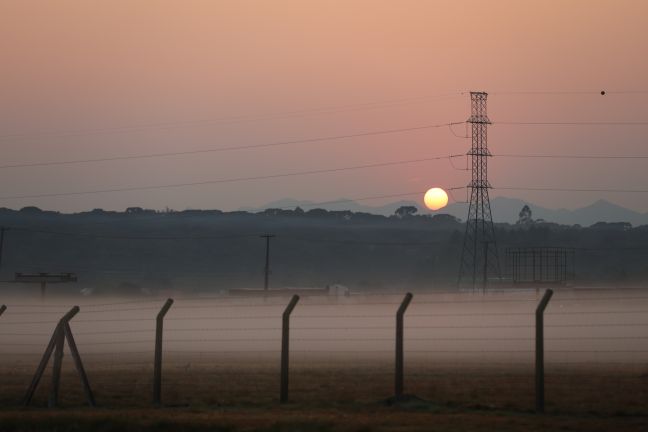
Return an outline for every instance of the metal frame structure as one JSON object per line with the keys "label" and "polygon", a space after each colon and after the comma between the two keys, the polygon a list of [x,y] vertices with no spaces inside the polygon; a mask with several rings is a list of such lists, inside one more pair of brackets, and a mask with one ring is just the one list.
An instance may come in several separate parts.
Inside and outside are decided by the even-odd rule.
{"label": "metal frame structure", "polygon": [[66,283],[77,282],[77,277],[75,273],[21,273],[15,273],[14,283],[27,283],[40,284],[41,292],[41,298],[44,300],[47,284],[58,283]]}
{"label": "metal frame structure", "polygon": [[471,126],[472,145],[467,155],[471,156],[472,177],[468,187],[470,191],[470,201],[460,265],[460,270],[458,280],[459,285],[470,283],[474,291],[477,287],[477,282],[481,278],[484,291],[489,279],[493,276],[501,280],[501,273],[488,190],[492,187],[488,180],[488,158],[492,156],[488,148],[487,139],[487,126],[491,123],[487,115],[487,92],[471,92],[471,115],[467,121]]}
{"label": "metal frame structure", "polygon": [[514,284],[565,284],[574,279],[575,275],[575,249],[563,247],[520,247],[516,248],[507,248],[505,252],[506,258],[507,274],[511,279]]}

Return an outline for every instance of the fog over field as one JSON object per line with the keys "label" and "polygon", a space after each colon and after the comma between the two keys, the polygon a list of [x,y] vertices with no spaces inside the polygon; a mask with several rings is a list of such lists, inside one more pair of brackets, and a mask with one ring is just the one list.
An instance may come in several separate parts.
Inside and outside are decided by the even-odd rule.
{"label": "fog over field", "polygon": [[[485,294],[461,292],[416,293],[405,315],[405,350],[406,380],[409,373],[434,383],[434,375],[513,373],[532,374],[535,340],[535,309],[544,290],[505,290]],[[98,300],[78,297],[60,298],[44,303],[31,296],[16,296],[6,299],[7,309],[0,319],[0,362],[4,371],[11,371],[12,390],[18,391],[27,385],[59,319],[74,305],[80,305],[80,313],[71,320],[71,327],[91,383],[104,374],[139,373],[144,381],[122,383],[122,391],[128,394],[136,386],[147,386],[153,361],[155,318],[165,299],[102,298]],[[185,296],[176,298],[164,320],[163,369],[180,374],[180,379],[197,379],[207,369],[212,380],[229,373],[254,375],[278,371],[281,331],[281,316],[289,297],[246,298]],[[606,375],[611,370],[648,374],[648,338],[644,335],[647,327],[648,289],[616,289],[580,289],[558,288],[545,313],[545,357],[549,374],[577,370]],[[318,385],[331,385],[325,371],[351,372],[364,365],[383,380],[390,375],[394,352],[395,313],[405,293],[364,293],[347,296],[324,296],[302,297],[291,316],[290,351],[293,370],[312,371]],[[77,378],[69,375],[66,386],[78,393]],[[66,348],[65,365],[69,372],[73,365]],[[98,399],[105,397],[100,386],[96,391]],[[190,395],[174,394],[180,400]],[[22,396],[3,393],[5,398]]]}
{"label": "fog over field", "polygon": [[[214,295],[232,288],[263,288],[266,241],[259,235],[272,234],[270,260],[270,287],[275,288],[323,287],[339,283],[355,291],[378,290],[450,290],[457,281],[466,225],[448,214],[384,216],[346,211],[271,209],[257,213],[198,210],[163,213],[138,208],[123,212],[96,211],[68,214],[26,208],[20,211],[0,209],[0,225],[5,227],[0,280],[7,282],[14,281],[14,272],[73,272],[79,277],[77,283],[52,286],[48,292],[74,294],[82,290],[90,296],[177,295],[195,294]],[[585,227],[533,221],[513,224],[496,224],[501,273],[506,283],[510,282],[511,268],[506,256],[506,249],[522,247],[560,247],[573,249],[575,256],[569,282],[578,285],[634,286],[648,282],[645,260],[648,249],[648,226],[632,227],[622,223],[603,223]],[[38,288],[4,283],[0,289],[30,292]]]}
{"label": "fog over field", "polygon": [[[535,309],[542,292],[529,291],[494,292],[487,295],[464,293],[416,294],[406,313],[406,347],[408,355],[436,362],[450,359],[460,362],[528,363],[534,360]],[[29,298],[15,297],[6,302],[8,309],[2,316],[1,348],[4,359],[15,359],[22,363],[43,352],[57,320],[75,304],[82,310],[71,322],[80,350],[91,360],[111,359],[118,366],[120,355],[136,355],[145,360],[147,352],[153,353],[155,318],[164,301],[160,299],[138,300],[103,298],[98,302],[83,298],[58,299],[44,304]],[[620,289],[572,290],[558,288],[546,311],[547,360],[551,362],[611,362],[640,363],[648,361],[648,339],[643,336],[648,322],[644,319],[648,306],[648,291]],[[290,298],[246,299],[226,297],[191,297],[177,298],[165,318],[165,349],[169,354],[226,355],[253,353],[271,354],[279,351],[281,315]],[[291,317],[292,352],[314,358],[392,356],[395,313],[402,299],[398,294],[359,294],[348,297],[307,297],[300,300]]]}
{"label": "fog over field", "polygon": [[0,432],[443,432],[648,431],[648,84],[648,3],[635,0],[490,0],[395,1],[391,0],[230,0],[46,1],[0,0]]}

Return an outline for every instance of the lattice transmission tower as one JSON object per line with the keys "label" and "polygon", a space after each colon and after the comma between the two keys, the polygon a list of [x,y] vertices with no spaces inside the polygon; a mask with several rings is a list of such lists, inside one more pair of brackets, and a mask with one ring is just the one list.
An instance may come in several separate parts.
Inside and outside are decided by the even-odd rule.
{"label": "lattice transmission tower", "polygon": [[487,92],[471,92],[471,115],[467,121],[471,126],[472,145],[470,150],[467,154],[471,156],[472,178],[468,186],[470,194],[470,201],[460,265],[460,270],[458,282],[460,286],[470,284],[474,291],[480,284],[485,291],[489,278],[494,276],[501,279],[501,274],[489,196],[490,184],[488,180],[488,158],[492,156],[488,149],[487,138],[487,127],[491,123],[487,115]]}

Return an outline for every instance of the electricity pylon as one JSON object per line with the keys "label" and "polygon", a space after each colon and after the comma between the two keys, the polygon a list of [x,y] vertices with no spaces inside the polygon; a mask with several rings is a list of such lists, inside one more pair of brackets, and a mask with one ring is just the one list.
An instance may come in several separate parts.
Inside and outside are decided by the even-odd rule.
{"label": "electricity pylon", "polygon": [[468,186],[470,193],[470,201],[460,265],[458,284],[462,285],[471,283],[473,290],[477,289],[478,279],[482,280],[481,284],[484,291],[491,275],[501,279],[501,274],[493,221],[489,197],[490,184],[488,180],[488,158],[492,156],[488,149],[487,138],[487,126],[491,123],[487,115],[487,92],[471,92],[471,115],[467,121],[471,126],[472,145],[470,150],[467,154],[471,156],[472,178]]}

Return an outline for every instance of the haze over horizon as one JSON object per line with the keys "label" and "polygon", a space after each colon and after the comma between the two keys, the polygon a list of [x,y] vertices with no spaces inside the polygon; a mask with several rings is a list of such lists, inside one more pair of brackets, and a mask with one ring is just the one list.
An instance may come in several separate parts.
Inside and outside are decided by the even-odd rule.
{"label": "haze over horizon", "polygon": [[[555,223],[562,225],[579,225],[587,227],[600,222],[611,223],[630,223],[633,227],[648,225],[648,212],[638,212],[616,204],[602,198],[583,207],[573,208],[557,208],[543,207],[527,200],[502,196],[498,196],[491,200],[493,222],[514,224],[518,222],[522,208],[529,205],[533,221]],[[192,211],[203,211],[207,214],[212,211],[262,213],[267,210],[279,209],[290,211],[300,209],[305,212],[317,209],[324,209],[330,211],[347,211],[385,216],[393,216],[401,206],[415,206],[417,210],[416,215],[434,216],[439,215],[452,215],[461,221],[465,221],[469,203],[463,202],[450,203],[445,207],[436,211],[428,209],[422,204],[413,200],[401,199],[377,205],[370,204],[375,200],[359,201],[339,197],[339,199],[323,202],[285,198],[269,202],[259,207],[244,206],[233,210],[215,208],[153,209],[136,206],[124,209],[105,209],[101,208],[87,209],[77,212],[61,212],[62,215],[96,213],[96,209],[117,214],[128,213],[133,209],[142,209],[147,212],[152,210],[162,213]],[[10,209],[23,213],[36,214],[32,206],[26,206],[20,209]],[[46,208],[38,208],[44,212],[51,212]],[[133,215],[139,214],[134,210]],[[0,207],[1,211],[7,207]]]}
{"label": "haze over horizon", "polygon": [[0,0],[0,377],[0,432],[140,431],[319,432],[540,431],[648,431],[648,147],[648,1],[634,0]]}
{"label": "haze over horizon", "polygon": [[[119,211],[131,206],[161,209],[256,207],[287,196],[317,202],[423,191],[432,186],[461,187],[470,181],[464,158],[444,159],[287,177],[209,184],[219,180],[332,169],[462,154],[470,147],[462,125],[240,150],[72,164],[9,168],[13,165],[95,159],[256,145],[466,121],[470,107],[467,90],[489,91],[489,147],[496,156],[490,162],[491,196],[515,197],[549,208],[579,208],[601,199],[641,212],[648,211],[646,193],[511,191],[497,187],[593,189],[641,189],[648,176],[641,159],[545,159],[496,157],[503,154],[644,155],[646,125],[602,124],[648,121],[647,57],[643,54],[648,34],[645,2],[546,1],[541,8],[514,1],[487,3],[461,1],[392,3],[385,1],[302,2],[220,2],[194,1],[155,3],[120,1],[100,4],[72,0],[61,3],[6,1],[0,6],[0,54],[3,59],[3,79],[0,83],[0,141],[4,151],[0,171],[0,207],[19,208],[30,205],[68,212],[102,208]],[[591,122],[595,125],[519,125],[506,122]],[[190,184],[190,186],[145,190],[141,187]],[[389,198],[363,202],[378,206],[395,200]],[[76,192],[114,190],[119,192],[82,194]],[[460,201],[466,193],[460,189],[453,194]],[[73,195],[10,198],[64,193]]]}

